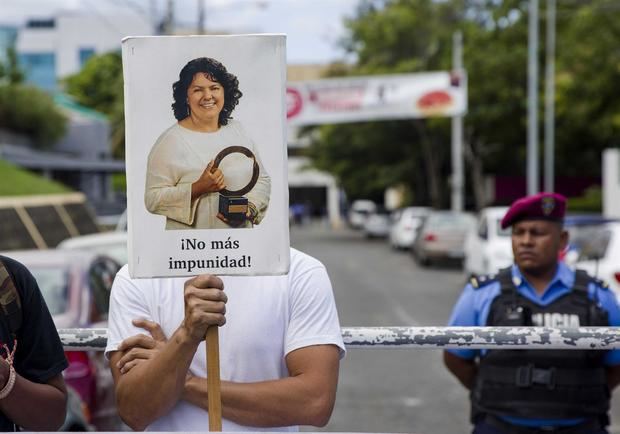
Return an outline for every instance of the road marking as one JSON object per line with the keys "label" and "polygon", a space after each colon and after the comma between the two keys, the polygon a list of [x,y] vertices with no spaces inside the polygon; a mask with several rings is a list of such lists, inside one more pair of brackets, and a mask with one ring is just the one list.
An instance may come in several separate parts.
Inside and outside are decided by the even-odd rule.
{"label": "road marking", "polygon": [[423,402],[420,398],[414,397],[401,397],[401,402],[403,406],[410,408],[417,407],[421,406]]}
{"label": "road marking", "polygon": [[420,325],[402,306],[398,304],[394,304],[393,307],[396,318],[403,324],[411,325],[415,327]]}

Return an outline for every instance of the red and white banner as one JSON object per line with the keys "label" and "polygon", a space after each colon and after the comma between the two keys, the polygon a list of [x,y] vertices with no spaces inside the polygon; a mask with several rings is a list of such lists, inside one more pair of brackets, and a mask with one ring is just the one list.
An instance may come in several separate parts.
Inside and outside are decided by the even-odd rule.
{"label": "red and white banner", "polygon": [[392,119],[417,118],[436,116],[449,117],[466,114],[467,106],[467,83],[465,73],[433,72],[424,73],[325,79],[321,80],[292,82],[287,83],[287,120],[289,125],[322,124]]}

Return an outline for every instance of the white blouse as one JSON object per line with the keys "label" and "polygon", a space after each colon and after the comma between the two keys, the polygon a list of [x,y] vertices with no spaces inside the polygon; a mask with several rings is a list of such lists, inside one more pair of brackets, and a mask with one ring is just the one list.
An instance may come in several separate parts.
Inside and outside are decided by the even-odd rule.
{"label": "white blouse", "polygon": [[[198,132],[187,129],[176,123],[161,134],[149,154],[146,179],[145,202],[146,208],[152,213],[166,216],[166,229],[201,229],[232,228],[217,217],[220,194],[216,192],[203,195],[192,202],[191,197],[191,184],[199,179],[209,163],[223,149],[229,146],[243,146],[252,151],[256,157],[260,171],[257,183],[245,196],[256,208],[259,214],[254,221],[258,224],[262,220],[268,207],[270,191],[270,179],[261,162],[255,145],[245,132],[239,122],[230,119],[229,124],[212,133]],[[233,164],[235,153],[225,158],[219,166],[222,171],[227,190],[235,190],[242,188],[251,179],[252,164]],[[248,220],[239,227],[252,227],[252,222]],[[251,161],[244,156],[240,158]]]}

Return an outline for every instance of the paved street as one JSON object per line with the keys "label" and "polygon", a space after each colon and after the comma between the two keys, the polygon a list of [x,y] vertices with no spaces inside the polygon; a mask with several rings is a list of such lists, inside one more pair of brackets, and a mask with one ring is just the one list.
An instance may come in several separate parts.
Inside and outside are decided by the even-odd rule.
{"label": "paved street", "polygon": [[[320,226],[291,228],[291,245],[320,259],[327,267],[333,284],[342,326],[398,326],[445,325],[453,305],[461,290],[465,277],[459,269],[448,267],[418,268],[408,253],[392,251],[385,240],[366,240],[362,234],[345,229],[332,231]],[[350,351],[342,363],[337,402],[331,421],[323,430],[341,432],[407,432],[431,434],[469,433],[467,392],[445,371],[439,350],[376,350],[359,349]],[[613,411],[613,420],[620,424],[620,394],[616,393]],[[620,429],[612,427],[611,433],[620,433]]]}

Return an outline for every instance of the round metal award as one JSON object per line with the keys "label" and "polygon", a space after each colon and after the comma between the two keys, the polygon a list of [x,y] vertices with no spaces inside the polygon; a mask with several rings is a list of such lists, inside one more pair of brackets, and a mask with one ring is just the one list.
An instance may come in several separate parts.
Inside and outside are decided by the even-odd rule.
{"label": "round metal award", "polygon": [[248,212],[248,199],[244,195],[251,191],[258,179],[260,171],[256,158],[252,151],[245,147],[241,146],[229,146],[218,153],[214,160],[213,170],[219,167],[223,164],[223,160],[228,156],[232,154],[241,154],[252,160],[252,175],[248,182],[243,187],[233,190],[227,188],[219,191],[220,195],[218,210],[218,217],[232,226],[238,226],[246,221]]}

